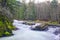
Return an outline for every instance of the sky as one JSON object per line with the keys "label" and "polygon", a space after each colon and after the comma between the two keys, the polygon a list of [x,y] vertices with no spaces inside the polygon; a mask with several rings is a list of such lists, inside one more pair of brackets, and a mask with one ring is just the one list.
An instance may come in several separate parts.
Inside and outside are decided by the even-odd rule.
{"label": "sky", "polygon": [[[48,0],[35,0],[35,3],[47,1]],[[26,0],[27,4],[29,1],[30,0]]]}
{"label": "sky", "polygon": [[[53,1],[51,0],[35,0],[35,3],[42,2],[49,1]],[[29,0],[26,0],[26,3],[29,3]],[[22,2],[22,0],[17,0],[20,1]],[[59,1],[60,3],[60,0],[58,0]]]}

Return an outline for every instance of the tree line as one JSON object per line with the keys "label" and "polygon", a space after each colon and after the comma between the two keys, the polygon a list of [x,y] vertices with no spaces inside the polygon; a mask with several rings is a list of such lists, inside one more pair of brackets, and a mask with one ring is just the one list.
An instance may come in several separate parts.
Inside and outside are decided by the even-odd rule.
{"label": "tree line", "polygon": [[[60,19],[59,18],[60,14],[59,16],[60,12],[59,13],[60,9],[59,11],[60,6],[60,2],[59,4],[57,0],[52,0],[51,2],[49,1],[44,2],[40,3],[38,1],[37,5],[35,2],[34,4],[35,0],[32,1],[30,0],[28,4],[26,4],[25,0],[22,0],[22,2],[19,2],[20,6],[19,5],[15,12],[17,12],[16,15],[17,13],[16,17],[17,15],[17,19],[24,20],[46,20],[59,21]],[[13,10],[13,12],[14,12],[14,11]]]}

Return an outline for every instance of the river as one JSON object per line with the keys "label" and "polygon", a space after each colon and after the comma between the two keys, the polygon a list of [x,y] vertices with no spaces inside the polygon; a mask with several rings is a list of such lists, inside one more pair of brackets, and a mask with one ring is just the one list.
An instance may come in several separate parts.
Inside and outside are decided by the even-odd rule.
{"label": "river", "polygon": [[20,21],[16,21],[18,20],[14,21],[13,25],[18,28],[20,28],[18,30],[14,31],[13,32],[14,35],[13,36],[5,37],[0,38],[0,40],[60,40],[59,37],[58,37],[54,34],[53,34],[51,30],[53,30],[53,28],[49,28],[51,29],[47,31],[35,31],[30,29],[31,26],[29,25],[22,24],[22,22]]}

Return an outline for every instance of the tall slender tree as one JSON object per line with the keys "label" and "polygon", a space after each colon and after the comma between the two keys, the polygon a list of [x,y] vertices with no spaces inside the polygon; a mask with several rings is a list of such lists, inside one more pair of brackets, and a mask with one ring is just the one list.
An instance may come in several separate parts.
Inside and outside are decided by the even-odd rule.
{"label": "tall slender tree", "polygon": [[36,0],[31,1],[33,0],[30,0],[28,4],[27,9],[28,10],[27,13],[27,19],[32,20],[34,20],[36,17],[35,10],[35,6],[34,1]]}
{"label": "tall slender tree", "polygon": [[[58,1],[56,0],[52,0],[51,5],[51,10],[50,10],[52,14],[51,17],[52,22],[53,20],[52,19],[56,20],[54,19],[58,20],[57,17],[57,13]],[[55,15],[54,16],[54,14],[55,14]]]}

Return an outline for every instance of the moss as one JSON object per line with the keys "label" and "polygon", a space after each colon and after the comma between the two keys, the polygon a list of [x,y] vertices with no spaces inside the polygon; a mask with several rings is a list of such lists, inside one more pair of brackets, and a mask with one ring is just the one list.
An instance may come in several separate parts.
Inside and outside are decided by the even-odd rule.
{"label": "moss", "polygon": [[1,38],[2,34],[0,31],[0,36]]}
{"label": "moss", "polygon": [[11,35],[12,34],[6,31],[4,34],[7,36]]}
{"label": "moss", "polygon": [[15,28],[15,27],[8,25],[8,27],[10,30],[14,30]]}
{"label": "moss", "polygon": [[0,37],[6,35],[4,36],[8,36],[12,34],[12,30],[15,28],[12,24],[12,23],[9,19],[9,18],[4,15],[0,14]]}
{"label": "moss", "polygon": [[54,22],[51,23],[53,24],[58,24],[58,22],[56,21]]}
{"label": "moss", "polygon": [[48,24],[60,24],[56,21],[49,21]]}
{"label": "moss", "polygon": [[40,22],[40,20],[35,20],[35,22]]}

